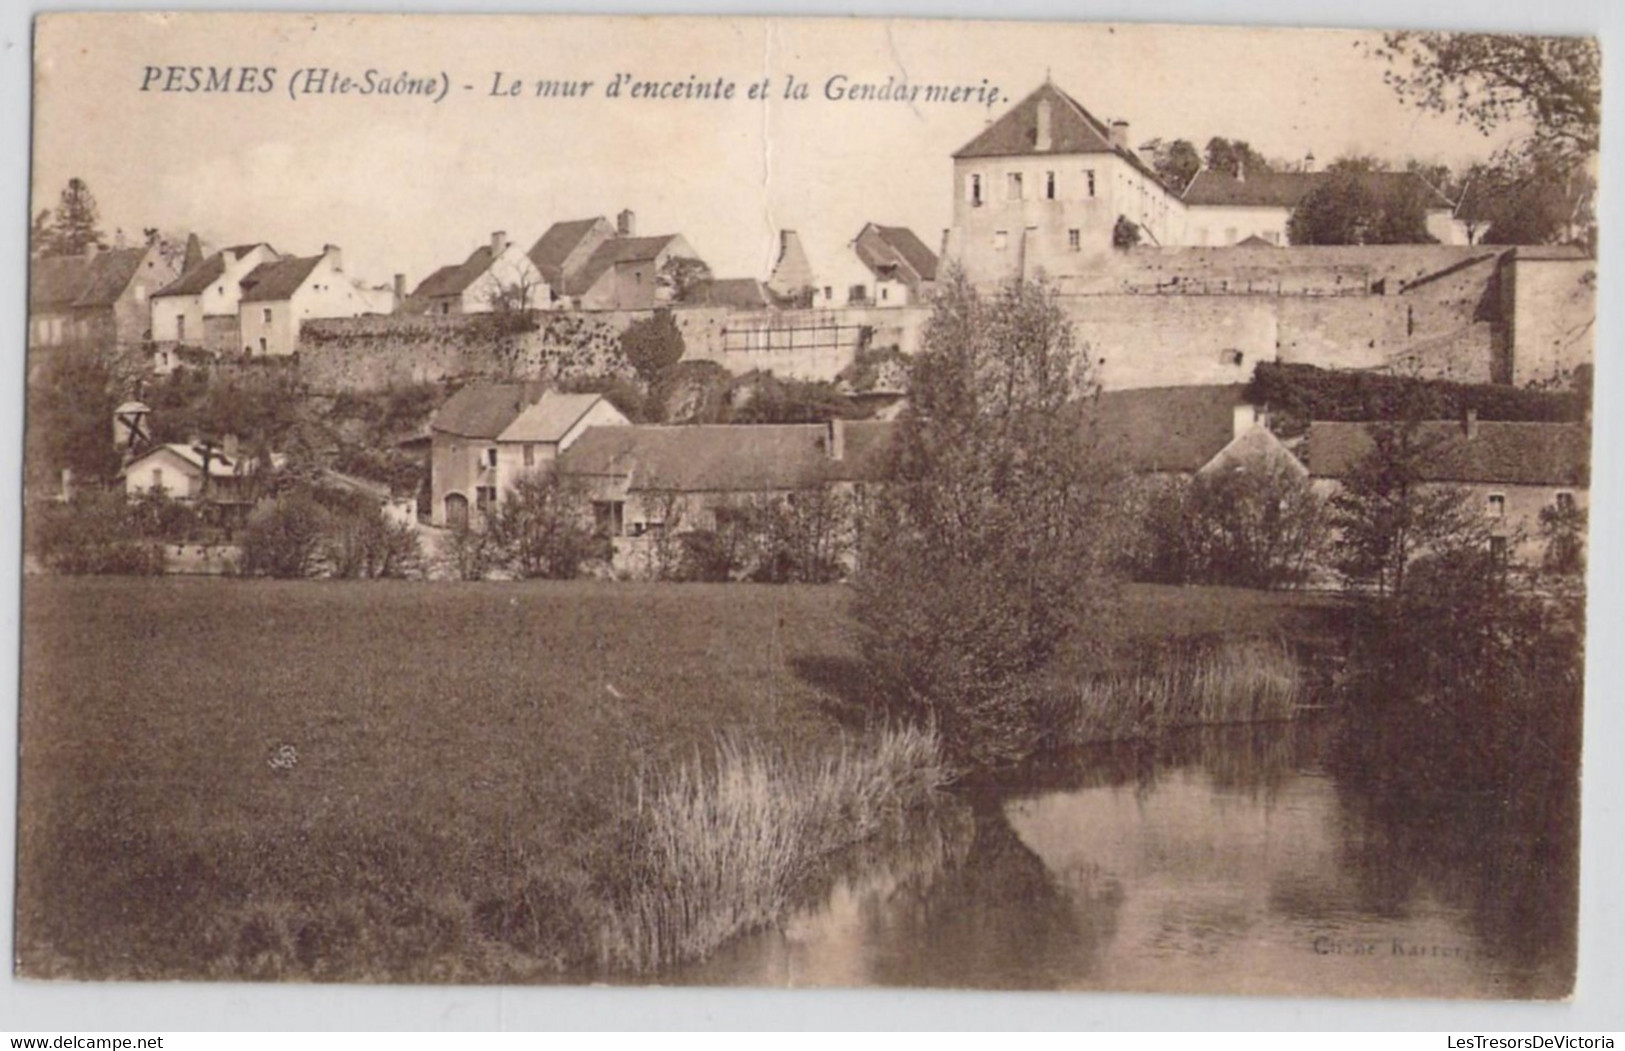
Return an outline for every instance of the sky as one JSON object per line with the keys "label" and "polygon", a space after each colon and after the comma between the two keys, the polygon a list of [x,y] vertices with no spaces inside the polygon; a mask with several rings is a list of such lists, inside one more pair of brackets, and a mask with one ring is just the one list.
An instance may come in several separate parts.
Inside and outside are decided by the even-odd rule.
{"label": "sky", "polygon": [[[1491,140],[1453,119],[1402,104],[1383,80],[1384,62],[1368,53],[1373,33],[1324,30],[893,20],[229,14],[46,16],[36,30],[33,210],[52,207],[69,177],[85,178],[99,205],[104,230],[196,232],[211,246],[263,241],[286,253],[309,255],[339,244],[347,272],[376,284],[402,272],[411,287],[438,266],[460,261],[498,229],[527,247],[554,221],[634,211],[639,234],[681,233],[720,277],[766,277],[781,228],[796,229],[817,261],[840,248],[868,221],[909,226],[934,247],[952,218],[951,154],[1048,77],[1100,118],[1129,120],[1132,139],[1240,137],[1270,158],[1330,160],[1351,153],[1462,164],[1488,155],[1518,129]],[[367,71],[433,82],[446,97],[300,93],[296,70],[328,69],[363,82]],[[839,76],[848,84],[962,85],[970,101],[835,100],[825,86]],[[735,84],[731,100],[606,98],[617,73],[636,81]],[[164,91],[229,69],[236,88],[248,66],[269,92]],[[535,97],[539,80],[592,84],[580,98]],[[806,99],[784,98],[790,77],[807,87]],[[766,99],[750,99],[750,86],[766,81]]]}

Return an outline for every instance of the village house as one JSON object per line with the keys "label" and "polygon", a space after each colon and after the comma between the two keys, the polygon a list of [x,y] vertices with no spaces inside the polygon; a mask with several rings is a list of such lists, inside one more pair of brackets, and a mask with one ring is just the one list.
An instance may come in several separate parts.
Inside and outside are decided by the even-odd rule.
{"label": "village house", "polygon": [[244,357],[284,357],[294,353],[301,324],[305,319],[355,317],[370,313],[389,313],[393,310],[389,291],[360,288],[344,273],[340,247],[328,244],[321,255],[306,257],[289,257],[261,263],[242,278],[239,306],[239,336]]}
{"label": "village house", "polygon": [[261,243],[232,246],[211,255],[185,270],[177,279],[151,295],[151,337],[155,345],[155,370],[166,373],[173,364],[174,351],[179,347],[197,347],[215,354],[234,352],[240,345],[238,314],[242,293],[241,280],[256,268],[281,258],[270,245]]}
{"label": "village house", "polygon": [[[554,222],[526,254],[548,288],[548,299],[551,304],[561,300],[567,275],[576,274],[601,244],[617,235],[617,228],[601,216],[588,219]],[[630,229],[634,221],[627,212],[621,224]]]}
{"label": "village house", "polygon": [[[1583,509],[1587,502],[1590,456],[1590,423],[1480,421],[1470,410],[1461,421],[1427,421],[1418,425],[1413,439],[1427,451],[1423,476],[1426,484],[1459,488],[1481,510],[1492,532],[1491,545],[1498,555],[1521,564],[1539,564],[1544,548],[1539,528],[1542,509]],[[1308,467],[1317,490],[1329,496],[1375,445],[1367,423],[1314,421],[1306,439]]]}
{"label": "village house", "polygon": [[253,503],[249,487],[253,469],[253,462],[237,455],[236,448],[216,447],[193,443],[166,443],[152,446],[129,461],[121,472],[125,494],[130,497],[161,495],[178,501],[193,502],[205,497],[217,505],[240,505],[245,508]]}
{"label": "village house", "polygon": [[[1267,446],[1280,444],[1264,425],[1263,411],[1245,398],[1245,384],[1142,388],[1102,392],[1091,405],[1088,415],[1091,438],[1116,465],[1132,473],[1187,478],[1255,461],[1256,456],[1274,457],[1275,451]],[[1267,440],[1255,434],[1261,429],[1268,436]]]}
{"label": "village house", "polygon": [[478,247],[461,263],[443,266],[432,273],[419,284],[410,297],[417,310],[430,314],[472,314],[503,310],[523,310],[547,305],[550,300],[546,282],[528,255],[515,243],[510,243],[505,232],[493,232],[489,244]]}
{"label": "village house", "polygon": [[506,491],[528,472],[546,469],[588,429],[625,426],[630,422],[601,394],[564,394],[535,383],[475,383],[462,388],[437,410],[430,424],[430,521],[437,526],[465,526],[471,523],[470,507],[485,515],[495,510]]}
{"label": "village house", "polygon": [[175,279],[177,266],[164,257],[156,243],[142,248],[88,249],[81,255],[44,257],[30,261],[28,346],[31,350],[72,346],[93,346],[106,349],[139,346],[151,337],[150,296]]}
{"label": "village house", "polygon": [[[1289,244],[1288,221],[1300,202],[1329,177],[1327,172],[1308,170],[1288,172],[1240,170],[1236,176],[1207,169],[1198,172],[1183,194],[1184,214],[1183,244],[1225,246],[1251,241],[1277,246]],[[1468,245],[1466,226],[1454,217],[1454,205],[1437,189],[1413,172],[1361,172],[1356,177],[1375,193],[1390,197],[1410,193],[1423,199],[1427,234],[1441,244]]]}
{"label": "village house", "polygon": [[898,307],[920,305],[926,301],[937,277],[938,257],[909,228],[868,223],[837,251],[824,253],[816,267],[811,261],[799,235],[793,230],[781,230],[779,253],[766,285],[780,301],[792,305],[825,309],[843,307]]}
{"label": "village house", "polygon": [[798,493],[825,486],[848,494],[882,478],[884,451],[897,424],[886,421],[834,421],[824,424],[736,425],[641,425],[591,428],[558,459],[559,474],[582,485],[589,495],[598,532],[614,541],[617,565],[635,568],[653,540],[668,532],[714,531],[727,523],[729,514],[771,499],[794,499]]}

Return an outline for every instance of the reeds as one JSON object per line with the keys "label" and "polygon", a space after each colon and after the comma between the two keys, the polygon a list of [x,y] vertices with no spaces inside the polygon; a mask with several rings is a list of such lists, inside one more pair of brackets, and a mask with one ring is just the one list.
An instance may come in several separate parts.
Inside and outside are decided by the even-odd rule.
{"label": "reeds", "polygon": [[888,730],[861,741],[846,740],[838,751],[814,761],[797,761],[762,746],[729,738],[719,741],[713,756],[639,779],[621,850],[625,869],[609,897],[599,936],[600,964],[611,969],[641,971],[702,957],[732,937],[778,922],[796,902],[798,890],[821,858],[885,832],[898,830],[908,815],[929,804],[934,791],[947,781],[933,732],[907,726]]}
{"label": "reeds", "polygon": [[1281,639],[1239,638],[1210,643],[1158,648],[1141,654],[1131,669],[1113,672],[1080,683],[1061,700],[1052,725],[1053,745],[1061,747],[1149,736],[1180,727],[1287,720],[1294,717],[1306,694],[1305,676],[1287,645]]}

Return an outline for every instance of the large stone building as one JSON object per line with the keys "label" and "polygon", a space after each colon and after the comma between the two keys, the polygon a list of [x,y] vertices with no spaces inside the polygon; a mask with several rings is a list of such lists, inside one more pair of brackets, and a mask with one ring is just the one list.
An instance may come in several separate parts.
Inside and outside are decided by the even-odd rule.
{"label": "large stone building", "polygon": [[30,269],[28,346],[30,350],[76,346],[96,347],[107,352],[139,345],[151,338],[150,296],[175,279],[177,267],[153,245],[142,248],[90,249],[79,255],[49,257],[32,260]]}

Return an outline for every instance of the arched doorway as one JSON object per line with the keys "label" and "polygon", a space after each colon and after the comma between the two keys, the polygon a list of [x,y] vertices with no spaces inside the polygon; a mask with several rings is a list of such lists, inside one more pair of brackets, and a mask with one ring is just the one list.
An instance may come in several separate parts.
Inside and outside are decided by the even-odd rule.
{"label": "arched doorway", "polygon": [[467,498],[459,493],[450,493],[444,498],[446,523],[448,527],[455,529],[467,529],[469,519],[468,515],[469,507]]}

